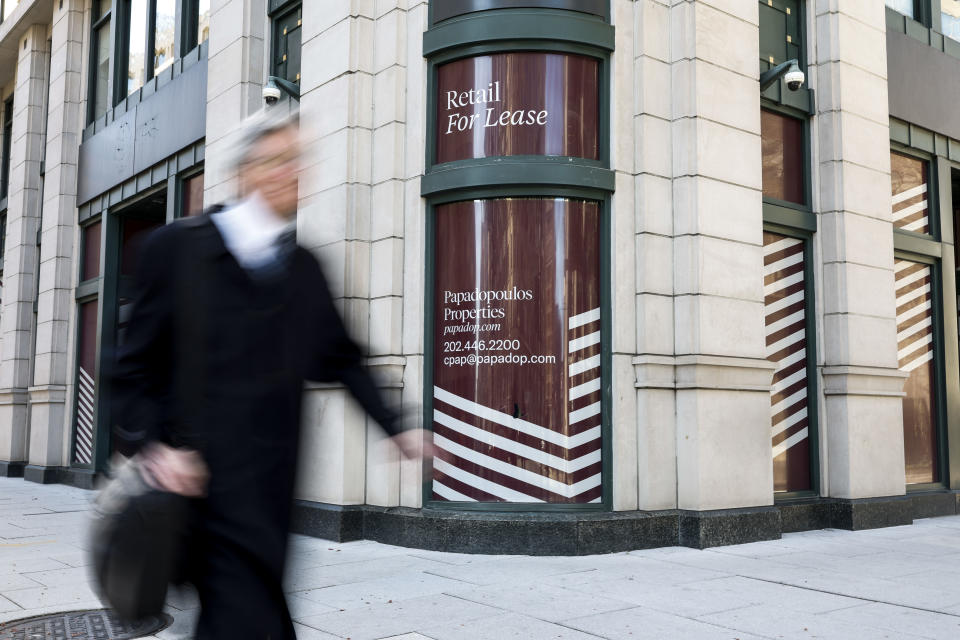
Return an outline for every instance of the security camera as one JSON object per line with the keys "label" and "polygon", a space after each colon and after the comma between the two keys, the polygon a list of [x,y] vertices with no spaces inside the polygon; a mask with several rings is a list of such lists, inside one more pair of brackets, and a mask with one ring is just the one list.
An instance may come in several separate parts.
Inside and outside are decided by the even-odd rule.
{"label": "security camera", "polygon": [[276,76],[268,76],[267,80],[262,90],[262,97],[268,106],[274,106],[279,100],[284,92],[299,103],[300,97],[300,88],[298,85]]}
{"label": "security camera", "polygon": [[765,91],[782,77],[790,91],[798,91],[805,81],[805,75],[799,66],[797,59],[790,59],[764,72],[760,76],[760,87],[761,93]]}
{"label": "security camera", "polygon": [[784,76],[784,80],[787,86],[790,91],[797,91],[803,84],[805,80],[805,75],[795,63]]}
{"label": "security camera", "polygon": [[269,83],[262,88],[262,96],[267,105],[275,105],[279,100],[281,96],[281,91],[278,87],[271,83]]}

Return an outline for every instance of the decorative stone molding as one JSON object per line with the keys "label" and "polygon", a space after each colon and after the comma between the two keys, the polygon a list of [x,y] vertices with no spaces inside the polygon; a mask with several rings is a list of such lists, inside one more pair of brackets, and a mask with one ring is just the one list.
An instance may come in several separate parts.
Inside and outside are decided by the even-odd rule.
{"label": "decorative stone molding", "polygon": [[676,389],[700,389],[746,391],[769,393],[775,368],[775,364],[765,359],[702,355],[688,355],[676,357]]}
{"label": "decorative stone molding", "polygon": [[904,397],[903,386],[909,374],[896,369],[860,366],[831,366],[822,368],[824,395],[846,395],[900,397]]}
{"label": "decorative stone molding", "polygon": [[671,356],[653,355],[647,355],[634,356],[631,361],[635,372],[635,382],[634,386],[638,389],[676,389],[675,370],[675,358]]}

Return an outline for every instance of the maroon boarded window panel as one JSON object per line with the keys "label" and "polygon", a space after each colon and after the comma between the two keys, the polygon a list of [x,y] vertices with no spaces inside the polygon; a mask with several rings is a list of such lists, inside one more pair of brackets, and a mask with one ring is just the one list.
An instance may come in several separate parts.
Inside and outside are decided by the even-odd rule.
{"label": "maroon boarded window panel", "polygon": [[438,501],[536,503],[598,503],[602,499],[601,416],[600,208],[595,202],[560,199],[494,199],[445,204],[436,208],[433,425],[437,451],[433,466],[432,498]]}
{"label": "maroon boarded window panel", "polygon": [[183,189],[182,216],[187,217],[200,215],[203,211],[204,174],[201,173],[183,180]]}
{"label": "maroon boarded window panel", "polygon": [[95,379],[97,340],[97,321],[98,301],[94,300],[79,305],[78,313],[79,319],[77,386],[76,408],[74,426],[74,441],[73,462],[81,464],[92,464],[94,459],[96,390]]}
{"label": "maroon boarded window panel", "polygon": [[893,222],[895,228],[922,234],[931,234],[928,201],[928,175],[927,162],[916,158],[891,152],[891,181]]}
{"label": "maroon boarded window panel", "polygon": [[569,156],[599,160],[599,60],[585,56],[555,53],[518,52],[476,56],[447,63],[438,68],[436,150],[438,163],[474,158],[526,155]]}
{"label": "maroon boarded window panel", "polygon": [[761,116],[762,169],[762,184],[764,197],[805,205],[804,184],[804,147],[803,124],[801,120],[762,109]]}
{"label": "maroon boarded window panel", "polygon": [[908,260],[895,259],[896,312],[899,368],[908,375],[904,390],[903,415],[906,482],[910,484],[940,482],[934,383],[935,377],[935,335],[932,302],[933,268],[929,265]]}
{"label": "maroon boarded window panel", "polygon": [[98,221],[83,228],[82,232],[83,238],[83,258],[80,281],[85,281],[100,276],[100,256],[102,223]]}
{"label": "maroon boarded window panel", "polygon": [[771,393],[771,427],[773,454],[774,492],[792,492],[812,489],[810,446],[810,412],[807,371],[806,299],[804,240],[764,231],[764,279],[766,342],[767,358],[776,365]]}

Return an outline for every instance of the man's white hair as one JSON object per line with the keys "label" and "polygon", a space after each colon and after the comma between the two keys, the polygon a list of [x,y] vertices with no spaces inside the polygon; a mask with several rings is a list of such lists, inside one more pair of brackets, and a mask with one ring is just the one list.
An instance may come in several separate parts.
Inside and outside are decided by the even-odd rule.
{"label": "man's white hair", "polygon": [[299,110],[288,111],[277,107],[266,107],[242,122],[229,152],[230,166],[238,172],[249,160],[254,148],[260,140],[267,136],[291,128],[296,130],[299,126]]}

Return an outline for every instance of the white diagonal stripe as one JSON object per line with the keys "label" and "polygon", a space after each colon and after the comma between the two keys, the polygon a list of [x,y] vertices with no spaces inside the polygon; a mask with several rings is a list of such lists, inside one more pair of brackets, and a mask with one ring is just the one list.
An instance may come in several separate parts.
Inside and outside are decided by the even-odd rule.
{"label": "white diagonal stripe", "polygon": [[[434,443],[440,448],[456,456],[523,482],[552,492],[570,498],[598,485],[601,473],[570,485],[558,481],[475,451],[435,434]],[[494,491],[483,489],[489,493],[498,494]],[[434,466],[440,459],[435,459]],[[454,467],[445,462],[447,467]],[[482,487],[470,484],[480,489]]]}
{"label": "white diagonal stripe", "polygon": [[804,299],[804,291],[801,290],[766,305],[764,314],[768,316],[774,313]]}
{"label": "white diagonal stripe", "polygon": [[599,426],[571,437],[566,436],[557,432],[495,410],[476,403],[451,393],[435,385],[434,390],[434,398],[462,410],[475,416],[535,437],[568,449],[572,449],[595,439],[600,430]]}
{"label": "white diagonal stripe", "polygon": [[927,226],[928,221],[925,217],[920,219],[904,225],[901,228],[908,231],[919,232]]}
{"label": "white diagonal stripe", "polygon": [[927,334],[927,335],[903,348],[898,350],[898,361],[906,356],[919,350],[920,347],[931,343],[933,338],[932,334]]}
{"label": "white diagonal stripe", "polygon": [[477,489],[496,496],[502,499],[514,502],[542,502],[544,501],[495,483],[487,479],[477,476],[448,463],[440,458],[434,458],[433,465],[435,469],[451,477]]}
{"label": "white diagonal stripe", "polygon": [[776,394],[796,383],[806,376],[806,371],[802,369],[772,385],[771,394]]}
{"label": "white diagonal stripe", "polygon": [[923,268],[911,274],[895,278],[895,289],[901,289],[919,280],[921,280],[928,275],[929,268]]}
{"label": "white diagonal stripe", "polygon": [[565,473],[571,473],[600,461],[601,451],[599,446],[593,451],[574,460],[568,461],[562,458],[489,432],[464,422],[435,409],[434,414],[435,421],[459,433],[479,442],[526,458]]}
{"label": "white diagonal stripe", "polygon": [[785,237],[781,239],[764,245],[764,256],[768,256],[794,246],[802,242],[801,240],[793,238]]}
{"label": "white diagonal stripe", "polygon": [[897,298],[895,303],[897,308],[899,308],[916,298],[929,293],[931,289],[929,283],[927,283],[908,292]]}
{"label": "white diagonal stripe", "polygon": [[795,434],[794,434],[779,444],[773,447],[773,458],[775,458],[796,444],[806,439],[808,434],[808,428],[805,428]]}
{"label": "white diagonal stripe", "polygon": [[576,339],[569,341],[569,353],[573,353],[591,346],[600,342],[600,332],[598,331]]}
{"label": "white diagonal stripe", "polygon": [[461,502],[476,502],[476,500],[454,490],[442,484],[438,480],[434,479],[433,482],[433,491],[447,500]]}
{"label": "white diagonal stripe", "polygon": [[804,256],[802,251],[797,252],[797,253],[789,255],[773,263],[764,266],[764,275],[768,276],[781,270],[789,267],[803,261]]}
{"label": "white diagonal stripe", "polygon": [[[927,317],[919,322],[905,329],[897,334],[897,342],[899,343],[916,333],[928,327],[932,326],[932,317]],[[898,322],[901,320],[898,316]]]}
{"label": "white diagonal stripe", "polygon": [[892,196],[892,204],[897,204],[906,200],[910,199],[927,191],[927,184],[925,183],[920,185],[899,193]]}
{"label": "white diagonal stripe", "polygon": [[598,307],[590,311],[570,317],[568,321],[568,329],[574,329],[589,323],[600,319],[600,308]]}
{"label": "white diagonal stripe", "polygon": [[807,417],[807,408],[803,407],[802,409],[792,414],[771,427],[771,437],[774,437],[790,428],[803,419]]}
{"label": "white diagonal stripe", "polygon": [[800,400],[806,396],[806,389],[801,389],[790,396],[771,406],[771,416],[776,415],[797,403]]}
{"label": "white diagonal stripe", "polygon": [[[787,327],[791,326],[804,319],[805,313],[802,309],[794,313],[766,326],[766,330],[765,335],[768,336]],[[800,331],[804,331],[801,327]]]}
{"label": "white diagonal stripe", "polygon": [[601,410],[601,402],[597,402],[569,413],[569,424],[575,424],[590,417],[600,414]]}
{"label": "white diagonal stripe", "polygon": [[803,271],[800,271],[791,275],[764,286],[764,297],[768,296],[776,292],[803,281],[804,275]]}
{"label": "white diagonal stripe", "polygon": [[806,356],[806,352],[805,348],[802,348],[789,354],[782,359],[776,362],[776,370],[780,371],[788,367],[796,362],[805,358]]}
{"label": "white diagonal stripe", "polygon": [[79,367],[80,376],[91,385],[94,385],[94,380],[90,375],[83,367]]}
{"label": "white diagonal stripe", "polygon": [[933,351],[929,350],[918,358],[900,367],[901,370],[908,373],[922,365],[932,360],[933,356]]}
{"label": "white diagonal stripe", "polygon": [[570,363],[569,368],[569,376],[572,377],[589,370],[600,367],[601,363],[600,356],[599,354],[590,357],[586,359]]}
{"label": "white diagonal stripe", "polygon": [[772,355],[794,344],[804,338],[806,332],[799,331],[789,335],[767,347],[767,353]]}
{"label": "white diagonal stripe", "polygon": [[894,220],[898,221],[910,216],[927,208],[928,201],[924,200],[920,202],[894,211]]}
{"label": "white diagonal stripe", "polygon": [[570,388],[569,393],[569,400],[571,401],[584,396],[601,389],[601,379],[598,377],[584,383]]}

